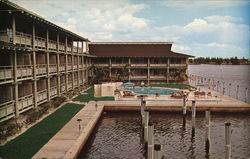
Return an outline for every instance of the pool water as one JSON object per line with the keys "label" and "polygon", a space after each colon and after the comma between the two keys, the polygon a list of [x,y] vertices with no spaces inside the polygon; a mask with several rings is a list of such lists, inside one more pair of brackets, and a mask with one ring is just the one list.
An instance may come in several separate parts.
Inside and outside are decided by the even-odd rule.
{"label": "pool water", "polygon": [[146,88],[142,87],[138,87],[132,88],[134,87],[129,87],[127,88],[123,88],[123,90],[130,90],[134,92],[135,94],[150,95],[160,94],[161,95],[168,95],[172,93],[177,93],[181,92],[179,90],[175,90],[162,88],[156,88],[144,87]]}

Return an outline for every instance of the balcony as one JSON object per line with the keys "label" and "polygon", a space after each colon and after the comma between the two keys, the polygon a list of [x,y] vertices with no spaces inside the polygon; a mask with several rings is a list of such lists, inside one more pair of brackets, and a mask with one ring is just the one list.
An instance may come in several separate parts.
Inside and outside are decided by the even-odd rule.
{"label": "balcony", "polygon": [[170,64],[170,67],[186,67],[186,64]]}
{"label": "balcony", "polygon": [[77,85],[77,79],[75,79],[76,81],[72,82],[74,83],[74,88],[75,88],[79,85]]}
{"label": "balcony", "polygon": [[79,64],[79,69],[82,69],[82,64]]}
{"label": "balcony", "polygon": [[57,49],[57,42],[52,40],[49,40],[48,44],[48,48],[49,50],[53,50],[56,51]]}
{"label": "balcony", "polygon": [[60,72],[65,72],[66,68],[65,70],[65,64],[61,64],[59,68]]}
{"label": "balcony", "polygon": [[14,81],[13,80],[13,67],[11,66],[0,66],[0,83],[5,83]]}
{"label": "balcony", "polygon": [[33,77],[33,66],[31,65],[18,65],[17,68],[17,78],[18,80],[22,80],[29,79]]}
{"label": "balcony", "polygon": [[38,91],[37,98],[37,103],[38,105],[43,103],[47,101],[47,89],[45,89],[41,91]]}
{"label": "balcony", "polygon": [[19,112],[21,113],[30,109],[33,108],[34,104],[33,98],[33,94],[28,95],[23,97],[21,97],[18,99],[19,103]]}
{"label": "balcony", "polygon": [[39,64],[35,67],[37,68],[36,75],[39,76],[46,76],[47,73],[46,68],[46,64]]}
{"label": "balcony", "polygon": [[66,84],[64,83],[62,84],[61,85],[61,91],[62,93],[66,92]]}
{"label": "balcony", "polygon": [[49,67],[49,73],[52,74],[56,74],[57,72],[57,65],[55,64],[50,64]]}
{"label": "balcony", "polygon": [[57,86],[54,86],[50,88],[50,95],[51,99],[56,97],[57,95]]}
{"label": "balcony", "polygon": [[131,79],[147,79],[147,75],[133,75],[135,76],[131,76]]}
{"label": "balcony", "polygon": [[72,86],[73,82],[71,81],[69,81],[68,84],[68,90],[72,90],[74,88]]}
{"label": "balcony", "polygon": [[94,64],[95,67],[109,67],[109,64]]}
{"label": "balcony", "polygon": [[0,122],[7,120],[15,116],[15,102],[16,101],[13,100],[3,103],[0,104]]}
{"label": "balcony", "polygon": [[113,64],[110,66],[115,67],[122,67],[126,65],[127,64]]}
{"label": "balcony", "polygon": [[60,42],[59,43],[59,51],[65,52],[65,44]]}
{"label": "balcony", "polygon": [[72,46],[67,46],[67,52],[72,52]]}
{"label": "balcony", "polygon": [[46,39],[41,37],[36,36],[35,39],[35,46],[36,48],[45,49],[46,47]]}
{"label": "balcony", "polygon": [[73,46],[73,52],[76,53],[77,53],[77,47],[75,46]]}
{"label": "balcony", "polygon": [[147,67],[147,64],[131,64],[131,67]]}
{"label": "balcony", "polygon": [[74,70],[77,70],[77,65],[75,65],[73,66]]}
{"label": "balcony", "polygon": [[31,48],[32,44],[32,35],[20,32],[16,32],[15,41],[16,43],[21,45],[30,46]]}
{"label": "balcony", "polygon": [[150,67],[167,67],[167,64],[150,64]]}
{"label": "balcony", "polygon": [[68,64],[68,68],[67,66],[68,71],[72,71],[72,64]]}

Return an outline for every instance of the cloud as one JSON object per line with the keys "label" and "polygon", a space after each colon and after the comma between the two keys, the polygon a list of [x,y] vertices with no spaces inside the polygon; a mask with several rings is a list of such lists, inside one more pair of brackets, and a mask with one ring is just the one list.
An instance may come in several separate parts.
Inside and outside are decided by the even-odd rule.
{"label": "cloud", "polygon": [[224,16],[214,15],[212,16],[208,16],[204,18],[206,20],[211,23],[215,23],[226,22],[241,22],[244,20],[241,18],[237,18],[229,16]]}

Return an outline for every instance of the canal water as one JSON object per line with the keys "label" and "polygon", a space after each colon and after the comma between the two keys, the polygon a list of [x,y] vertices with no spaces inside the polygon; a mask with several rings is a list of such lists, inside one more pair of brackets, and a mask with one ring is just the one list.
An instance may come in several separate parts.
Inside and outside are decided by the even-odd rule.
{"label": "canal water", "polygon": [[[82,151],[78,158],[95,159],[140,159],[145,158],[145,152],[141,136],[141,124],[139,112],[111,112],[107,112],[100,121],[95,131]],[[195,134],[192,139],[191,117],[190,113],[186,120],[186,126],[184,127],[181,113],[160,112],[162,113],[153,112],[151,115],[151,120],[155,127],[155,143],[159,143],[163,146],[162,149],[163,155],[167,158],[175,159],[190,158],[197,158],[195,159],[205,158],[205,116],[204,112],[197,113]],[[215,159],[225,158],[225,122],[231,122],[233,131],[232,132],[232,158],[237,158],[241,159],[250,157],[250,115],[241,113],[215,113],[211,112],[211,152],[208,158]]]}
{"label": "canal water", "polygon": [[[208,79],[216,81],[220,81],[220,85],[222,82],[226,82],[224,83],[225,89],[225,94],[229,96],[229,84],[231,84],[230,92],[230,96],[236,98],[237,85],[239,85],[239,92],[238,96],[240,100],[245,101],[246,99],[247,103],[250,103],[250,65],[211,65],[204,64],[200,65],[189,65],[188,72],[192,75],[196,75],[207,78]],[[246,88],[248,88],[247,98],[245,95],[246,95]],[[222,93],[222,88],[218,91]]]}

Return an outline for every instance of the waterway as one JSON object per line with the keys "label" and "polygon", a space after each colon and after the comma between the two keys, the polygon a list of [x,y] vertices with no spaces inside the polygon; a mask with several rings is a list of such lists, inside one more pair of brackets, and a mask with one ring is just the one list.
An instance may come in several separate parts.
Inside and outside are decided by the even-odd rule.
{"label": "waterway", "polygon": [[[237,85],[239,85],[239,92],[238,96],[240,100],[244,101],[246,100],[249,104],[250,102],[250,90],[249,92],[250,86],[250,65],[211,65],[204,64],[200,65],[189,65],[188,70],[189,74],[196,75],[203,77],[206,77],[207,79],[214,80],[215,82],[219,81],[220,83],[225,82],[225,94],[229,96],[229,84],[231,84],[230,92],[230,96],[236,98]],[[247,94],[247,98],[246,95],[246,88],[248,88]],[[222,92],[222,88],[218,91]]]}
{"label": "waterway", "polygon": [[[141,127],[140,114],[133,112],[125,112],[119,113],[109,112],[103,116],[90,139],[78,158],[95,159],[141,159],[145,158],[145,152],[143,143],[141,137]],[[187,118],[185,127],[183,127],[183,122],[181,113],[171,113],[165,112],[163,113],[152,113],[151,118],[152,122],[155,126],[155,143],[159,143],[163,146],[162,149],[163,155],[167,158],[175,159],[186,158],[205,158],[206,153],[205,150],[205,118],[204,112],[197,113],[195,134],[192,139],[191,117],[190,113]],[[232,158],[250,158],[250,114],[234,113],[211,113],[211,145],[210,156],[207,158],[225,158],[225,122],[231,122],[232,126]]]}

